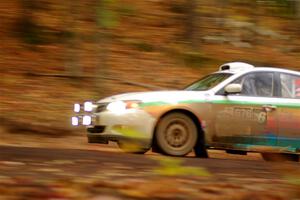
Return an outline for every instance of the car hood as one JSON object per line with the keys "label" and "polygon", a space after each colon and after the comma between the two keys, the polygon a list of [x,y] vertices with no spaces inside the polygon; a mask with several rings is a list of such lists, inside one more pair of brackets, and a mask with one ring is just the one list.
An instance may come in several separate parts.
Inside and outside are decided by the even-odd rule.
{"label": "car hood", "polygon": [[113,96],[102,99],[96,103],[112,102],[115,101],[137,100],[139,100],[145,102],[154,102],[158,101],[167,102],[173,103],[171,102],[177,102],[189,100],[203,100],[207,99],[210,95],[208,91],[186,91],[180,90],[182,91],[164,91],[146,92],[126,93]]}

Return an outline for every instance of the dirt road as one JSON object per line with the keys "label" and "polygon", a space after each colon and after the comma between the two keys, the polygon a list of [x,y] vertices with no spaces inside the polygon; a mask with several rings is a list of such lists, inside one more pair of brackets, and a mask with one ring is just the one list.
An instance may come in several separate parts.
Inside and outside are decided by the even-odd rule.
{"label": "dirt road", "polygon": [[277,164],[265,162],[259,159],[250,160],[231,158],[222,159],[219,155],[209,159],[201,159],[192,157],[180,158],[163,157],[157,154],[135,155],[103,150],[87,150],[21,147],[0,146],[0,199],[107,199],[111,200],[118,199],[295,199],[300,197],[299,176],[299,163]]}

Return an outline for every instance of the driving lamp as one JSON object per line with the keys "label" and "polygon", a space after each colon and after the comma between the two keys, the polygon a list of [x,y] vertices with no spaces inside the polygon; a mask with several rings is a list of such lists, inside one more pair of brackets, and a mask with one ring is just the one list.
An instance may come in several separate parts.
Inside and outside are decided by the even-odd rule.
{"label": "driving lamp", "polygon": [[75,105],[74,103],[74,112],[78,113],[79,111],[80,113],[80,104],[76,103]]}
{"label": "driving lamp", "polygon": [[82,120],[82,124],[84,125],[88,125],[86,126],[91,125],[92,120],[91,117],[91,116],[83,116]]}
{"label": "driving lamp", "polygon": [[79,124],[79,119],[76,117],[72,117],[71,119],[73,127],[74,126],[78,126]]}
{"label": "driving lamp", "polygon": [[92,102],[85,102],[84,105],[84,111],[90,112],[91,110],[92,112],[93,106]]}

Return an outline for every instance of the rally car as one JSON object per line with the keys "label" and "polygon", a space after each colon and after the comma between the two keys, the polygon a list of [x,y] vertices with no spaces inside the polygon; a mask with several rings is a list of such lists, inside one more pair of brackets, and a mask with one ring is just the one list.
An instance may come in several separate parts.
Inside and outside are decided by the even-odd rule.
{"label": "rally car", "polygon": [[193,83],[182,90],[129,93],[108,97],[95,102],[88,101],[83,104],[74,104],[75,116],[72,117],[72,125],[77,126],[81,125],[86,126],[88,141],[92,143],[107,143],[111,141],[117,142],[122,149],[126,150],[126,144],[133,144],[138,147],[130,151],[137,153],[146,153],[150,148],[154,151],[173,156],[183,156],[194,150],[196,155],[200,157],[207,157],[207,149],[222,149],[229,153],[244,154],[248,152],[260,152],[266,160],[273,155],[280,155],[285,159],[297,161],[300,155],[300,72],[278,68],[258,67],[243,62],[232,62],[220,66],[218,71],[208,75]]}

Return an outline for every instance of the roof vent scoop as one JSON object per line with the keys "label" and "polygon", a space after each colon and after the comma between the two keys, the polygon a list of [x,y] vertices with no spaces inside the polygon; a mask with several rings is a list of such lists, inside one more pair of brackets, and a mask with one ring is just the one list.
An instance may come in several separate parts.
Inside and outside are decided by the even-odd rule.
{"label": "roof vent scoop", "polygon": [[229,70],[230,68],[230,66],[228,65],[222,65],[220,71]]}
{"label": "roof vent scoop", "polygon": [[250,64],[241,62],[230,62],[232,63],[227,63],[220,66],[219,71],[227,71],[236,72],[240,71],[249,70],[254,68],[254,66]]}

